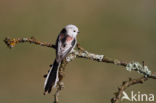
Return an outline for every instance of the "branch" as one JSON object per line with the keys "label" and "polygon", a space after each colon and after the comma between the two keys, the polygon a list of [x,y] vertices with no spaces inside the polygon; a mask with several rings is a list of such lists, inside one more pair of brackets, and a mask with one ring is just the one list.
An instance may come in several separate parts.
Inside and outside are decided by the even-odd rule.
{"label": "branch", "polygon": [[77,50],[74,50],[70,53],[74,55],[70,55],[65,59],[68,61],[70,61],[76,58],[76,57],[81,58],[83,58],[93,60],[98,62],[102,62],[109,63],[122,66],[125,67],[126,70],[131,71],[133,70],[136,71],[141,74],[147,77],[154,79],[156,79],[156,74],[154,71],[153,73],[149,70],[147,66],[145,66],[143,62],[142,66],[140,63],[136,62],[132,62],[128,63],[123,61],[117,60],[119,59],[114,59],[107,57],[103,55],[100,55],[92,53],[89,52],[84,49],[81,48],[83,47],[79,48],[79,43],[77,47],[78,48],[78,52]]}
{"label": "branch", "polygon": [[4,39],[5,44],[10,48],[13,48],[16,44],[21,43],[26,43],[27,42],[31,44],[36,44],[37,45],[44,46],[48,47],[56,49],[54,48],[56,48],[55,45],[49,43],[43,42],[37,40],[33,37],[29,38],[13,38],[11,39],[7,37]]}
{"label": "branch", "polygon": [[64,83],[62,82],[64,75],[64,73],[66,66],[68,63],[66,60],[62,60],[64,61],[62,62],[60,67],[59,70],[59,81],[57,85],[57,89],[55,94],[54,95],[54,103],[58,103],[58,102],[59,98],[58,100],[59,93],[64,87]]}
{"label": "branch", "polygon": [[[148,79],[149,78],[156,79],[156,73],[154,72],[152,73],[147,66],[144,65],[144,62],[141,64],[137,62],[130,62],[130,63],[123,61],[121,61],[117,59],[113,59],[105,56],[106,55],[101,55],[88,52],[88,51],[83,48],[78,44],[77,45],[77,49],[79,50],[74,50],[67,56],[65,60],[63,60],[59,69],[59,78],[60,78],[57,86],[57,90],[54,96],[54,103],[58,103],[58,99],[59,93],[62,89],[64,87],[63,84],[62,80],[64,76],[64,73],[66,66],[68,63],[76,58],[82,58],[92,60],[99,62],[109,63],[117,65],[124,67],[125,67],[126,70],[131,71],[133,70],[136,71],[144,76],[144,77],[136,79],[129,79],[129,81],[123,82],[123,84],[119,89],[119,90],[116,94],[116,96],[112,99],[112,103],[117,103],[121,97],[122,92],[128,87],[133,85],[135,84],[142,83]],[[32,44],[36,44],[42,46],[48,47],[51,48],[56,49],[56,46],[50,43],[44,42],[40,42],[42,41],[37,40],[33,37],[29,38],[15,38],[11,39],[6,37],[4,41],[8,47],[11,48],[15,47],[16,44],[21,43],[27,43],[27,42]]]}
{"label": "branch", "polygon": [[59,82],[58,85],[56,92],[54,95],[54,103],[58,103],[59,99],[58,100],[59,93],[64,87],[64,86],[63,82]]}
{"label": "branch", "polygon": [[[128,63],[123,61],[117,60],[119,59],[114,59],[107,57],[103,55],[100,55],[92,53],[89,52],[84,49],[78,44],[77,46],[78,50],[79,51],[74,50],[71,54],[73,55],[68,56],[67,59],[68,62],[76,58],[76,57],[90,59],[95,61],[109,63],[122,66],[127,67],[125,68],[129,71],[133,70],[138,71],[138,72],[143,74],[144,75],[149,76],[151,78],[156,79],[156,73],[151,73],[151,72],[148,68],[147,66],[142,67],[140,63],[136,62],[132,62]],[[16,44],[20,43],[24,43],[26,42],[39,45],[42,46],[51,47],[49,48],[54,48],[54,49],[56,48],[55,45],[49,43],[43,42],[37,40],[33,37],[29,38],[15,38],[11,39],[9,38],[5,38],[4,42],[5,42],[8,47],[11,48],[15,46]]]}
{"label": "branch", "polygon": [[129,81],[125,81],[123,82],[121,87],[119,89],[118,87],[118,92],[114,93],[115,95],[115,97],[111,99],[111,103],[118,103],[121,98],[123,93],[127,88],[136,84],[142,84],[149,79],[146,77],[143,77],[135,79],[129,78]]}

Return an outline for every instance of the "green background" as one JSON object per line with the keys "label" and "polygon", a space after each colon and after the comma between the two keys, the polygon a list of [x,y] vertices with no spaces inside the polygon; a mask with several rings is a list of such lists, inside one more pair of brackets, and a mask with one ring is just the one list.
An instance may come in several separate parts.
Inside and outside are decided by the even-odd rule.
{"label": "green background", "polygon": [[[152,71],[155,71],[156,63],[156,0],[0,0],[0,103],[52,103],[54,91],[50,95],[44,96],[43,93],[44,80],[43,76],[49,68],[49,64],[51,64],[55,57],[55,51],[49,48],[27,44],[19,44],[11,50],[7,48],[3,41],[5,37],[29,37],[33,36],[42,41],[54,43],[60,30],[67,24],[74,24],[79,27],[80,33],[78,36],[78,43],[87,50],[91,52],[104,55],[126,61],[137,61],[141,62],[144,60],[145,62]],[[128,80],[128,77],[136,78],[140,76],[135,72],[129,72],[119,66],[82,59],[76,59],[67,66],[64,80],[65,86],[60,95],[60,103],[110,103],[110,99],[114,96],[113,94],[121,84],[123,80]],[[129,88],[126,92],[130,95],[130,91],[145,93],[147,94],[151,93],[156,96],[156,84],[155,80],[150,80],[141,85],[140,84]],[[125,100],[121,103],[131,103]],[[140,102],[144,103],[148,102]]]}

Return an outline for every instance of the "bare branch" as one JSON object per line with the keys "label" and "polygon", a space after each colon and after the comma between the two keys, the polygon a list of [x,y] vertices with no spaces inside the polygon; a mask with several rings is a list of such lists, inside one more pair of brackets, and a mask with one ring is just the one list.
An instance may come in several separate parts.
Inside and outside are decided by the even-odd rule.
{"label": "bare branch", "polygon": [[148,80],[148,78],[146,77],[143,77],[135,79],[129,78],[129,81],[125,81],[123,82],[121,87],[119,89],[118,87],[118,92],[114,93],[115,95],[115,97],[111,99],[111,103],[118,103],[122,96],[123,90],[124,92],[127,88],[136,84],[144,84],[142,83]]}

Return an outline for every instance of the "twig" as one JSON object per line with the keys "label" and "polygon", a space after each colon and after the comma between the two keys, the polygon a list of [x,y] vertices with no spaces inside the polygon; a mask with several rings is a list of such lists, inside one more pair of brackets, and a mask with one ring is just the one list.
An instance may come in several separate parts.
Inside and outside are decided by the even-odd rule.
{"label": "twig", "polygon": [[111,103],[118,103],[122,96],[123,91],[124,91],[129,87],[136,84],[141,84],[149,79],[146,77],[142,77],[140,78],[135,79],[129,78],[129,81],[125,81],[123,82],[121,87],[119,89],[118,87],[118,92],[114,93],[115,95],[115,97],[111,99]]}
{"label": "twig", "polygon": [[59,82],[58,85],[56,92],[54,95],[54,103],[58,103],[59,99],[58,100],[59,93],[64,87],[64,86],[63,82]]}
{"label": "twig", "polygon": [[4,39],[5,44],[10,48],[14,47],[16,44],[21,43],[25,43],[26,42],[38,45],[42,46],[51,47],[49,48],[54,48],[55,49],[56,48],[55,45],[49,43],[43,42],[37,40],[33,37],[29,38],[13,38],[11,39],[7,37]]}

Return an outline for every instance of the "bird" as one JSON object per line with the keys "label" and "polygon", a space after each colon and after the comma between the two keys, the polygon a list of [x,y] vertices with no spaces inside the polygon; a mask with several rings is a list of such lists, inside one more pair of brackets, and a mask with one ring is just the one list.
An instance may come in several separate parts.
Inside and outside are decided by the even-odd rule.
{"label": "bird", "polygon": [[52,65],[51,66],[50,70],[49,70],[47,75],[45,75],[45,79],[46,77],[44,84],[44,95],[51,92],[52,88],[55,88],[56,87],[59,80],[59,68],[62,62],[66,57],[75,47],[77,43],[77,36],[79,32],[79,31],[78,27],[72,24],[68,24],[70,25],[66,25],[61,31],[58,36],[55,44],[56,46],[56,57]]}

